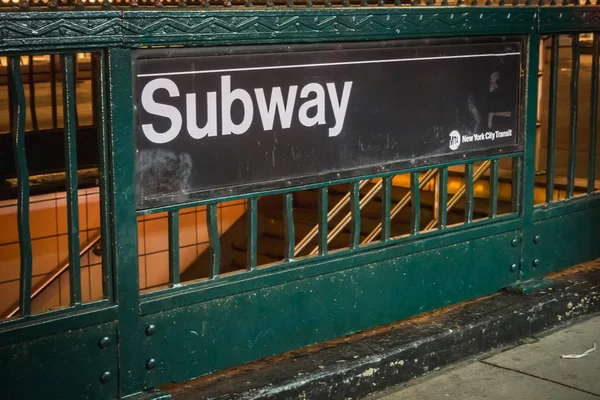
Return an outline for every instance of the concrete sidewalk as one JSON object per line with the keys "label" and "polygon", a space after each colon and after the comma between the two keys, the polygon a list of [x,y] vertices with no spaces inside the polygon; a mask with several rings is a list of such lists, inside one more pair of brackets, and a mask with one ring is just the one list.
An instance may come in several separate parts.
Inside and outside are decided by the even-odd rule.
{"label": "concrete sidewalk", "polygon": [[468,363],[463,363],[421,378],[377,398],[381,400],[438,399],[455,399],[568,400],[600,399],[600,348],[592,352],[586,357],[578,359],[562,359],[561,355],[583,353],[595,344],[600,347],[600,315],[567,327],[542,337],[528,339],[525,344],[480,360]]}

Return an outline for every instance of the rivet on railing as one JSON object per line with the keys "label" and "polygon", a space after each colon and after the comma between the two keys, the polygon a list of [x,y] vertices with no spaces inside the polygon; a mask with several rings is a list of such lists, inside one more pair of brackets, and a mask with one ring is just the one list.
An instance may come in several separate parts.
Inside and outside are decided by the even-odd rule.
{"label": "rivet on railing", "polygon": [[99,341],[99,345],[102,349],[106,349],[111,344],[111,340],[109,336],[104,336],[106,337],[102,337]]}
{"label": "rivet on railing", "polygon": [[147,361],[146,366],[147,370],[151,370],[155,368],[156,366],[156,360],[152,358]]}
{"label": "rivet on railing", "polygon": [[101,383],[106,383],[110,381],[112,376],[110,372],[111,371],[106,371],[101,374],[100,379]]}

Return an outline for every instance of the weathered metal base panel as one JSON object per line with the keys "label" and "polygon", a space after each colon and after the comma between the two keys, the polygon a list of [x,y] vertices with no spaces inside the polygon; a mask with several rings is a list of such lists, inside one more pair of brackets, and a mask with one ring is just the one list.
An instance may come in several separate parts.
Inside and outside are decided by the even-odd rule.
{"label": "weathered metal base panel", "polygon": [[492,293],[516,280],[516,276],[509,267],[519,259],[519,249],[510,245],[517,232],[513,231],[418,253],[401,258],[393,258],[308,279],[299,280],[154,314],[143,317],[144,326],[155,325],[150,336],[142,336],[145,360],[155,359],[145,378],[145,386],[150,387],[171,381],[195,377],[334,338],[375,326],[392,322],[423,312]]}
{"label": "weathered metal base panel", "polygon": [[117,343],[117,324],[113,322],[45,337],[0,348],[0,385],[2,389],[2,399],[38,399],[42,393],[45,399],[118,399],[118,372],[116,366],[118,344]]}
{"label": "weathered metal base panel", "polygon": [[526,239],[530,251],[526,251],[527,258],[525,267],[529,268],[529,276],[539,276],[571,266],[599,258],[600,254],[600,247],[598,233],[598,228],[600,224],[600,206],[590,209],[536,222],[531,229],[532,237]]}
{"label": "weathered metal base panel", "polygon": [[412,379],[449,364],[508,345],[582,316],[600,311],[600,262],[595,262],[562,272],[550,278],[552,289],[526,295],[504,292],[485,298],[460,304],[390,325],[377,328],[328,343],[312,346],[304,350],[268,359],[183,384],[173,385],[164,388],[177,400],[230,399],[233,392],[239,400],[260,399],[358,399]]}

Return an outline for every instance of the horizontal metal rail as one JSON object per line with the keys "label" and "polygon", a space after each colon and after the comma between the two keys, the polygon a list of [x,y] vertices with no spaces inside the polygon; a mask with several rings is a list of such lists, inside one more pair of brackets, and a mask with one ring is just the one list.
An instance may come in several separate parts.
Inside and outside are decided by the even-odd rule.
{"label": "horizontal metal rail", "polygon": [[[49,286],[61,276],[70,266],[70,262],[66,261],[65,263],[61,265],[52,272],[48,278],[40,282],[32,291],[30,298],[32,300],[40,294]],[[80,250],[79,255],[80,259],[88,252],[101,240],[101,236],[102,235],[98,234],[93,238]],[[6,314],[4,318],[9,318],[15,315],[19,312],[20,306],[18,305],[13,308]]]}
{"label": "horizontal metal rail", "polygon": [[[316,2],[312,0],[174,0],[125,0],[114,4],[109,0],[101,0],[93,2],[89,0],[75,0],[71,2],[63,0],[33,1],[29,0],[13,0],[0,3],[0,8],[18,8],[22,10],[35,9],[46,7],[53,10],[70,8],[74,5],[77,10],[89,8],[112,9],[119,7],[129,7],[135,9],[141,6],[161,8],[166,7],[178,8],[191,7],[199,7],[206,8],[210,7],[229,8],[234,8],[242,6],[249,7],[292,7],[296,6],[309,8],[316,7],[330,7],[334,6],[347,7],[355,6],[366,7],[375,5],[375,1],[361,0],[323,0]],[[584,3],[578,1],[574,3],[565,0],[561,3],[555,0],[540,0],[535,2],[530,0],[439,0],[377,0],[376,5],[381,6],[414,6],[427,7],[468,6],[502,7],[531,6],[542,6],[547,5],[555,7],[572,5],[583,6],[593,6],[592,2],[588,0]]]}

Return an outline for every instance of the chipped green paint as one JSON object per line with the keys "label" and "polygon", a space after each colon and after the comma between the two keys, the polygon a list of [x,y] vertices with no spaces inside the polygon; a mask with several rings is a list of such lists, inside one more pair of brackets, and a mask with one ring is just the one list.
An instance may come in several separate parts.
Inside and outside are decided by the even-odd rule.
{"label": "chipped green paint", "polygon": [[[477,221],[467,227],[449,227],[443,232],[425,232],[410,238],[389,240],[389,226],[383,226],[384,242],[305,259],[300,258],[268,269],[255,268],[256,254],[250,254],[251,268],[243,274],[223,276],[204,283],[175,287],[140,297],[138,289],[135,194],[131,60],[131,49],[143,46],[202,46],[335,41],[356,41],[477,35],[525,35],[531,48],[536,50],[543,33],[600,31],[600,7],[510,7],[385,7],[315,8],[222,8],[142,9],[123,8],[20,12],[0,10],[0,56],[102,48],[106,73],[97,83],[104,87],[102,145],[110,156],[103,159],[104,183],[111,197],[104,202],[104,231],[113,234],[107,253],[115,264],[104,287],[112,289],[110,298],[72,310],[68,309],[0,323],[0,358],[13,360],[15,366],[1,376],[8,390],[22,390],[14,396],[30,395],[39,396],[58,390],[61,398],[167,398],[163,393],[146,391],[171,381],[179,381],[332,338],[489,293],[506,286],[600,256],[594,241],[600,221],[600,199],[596,194],[535,208],[533,202],[538,50],[528,51],[525,115],[526,144],[523,154],[513,154],[519,158],[516,215]],[[17,385],[23,375],[20,365],[36,379],[37,385]],[[83,373],[81,379],[59,386],[69,377],[63,374],[74,368]],[[259,195],[290,192],[283,188]],[[308,186],[323,189],[328,183]],[[293,258],[293,247],[288,247],[289,259]],[[252,248],[257,238],[251,236]]]}

